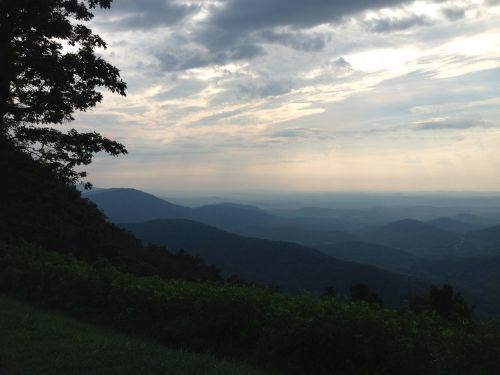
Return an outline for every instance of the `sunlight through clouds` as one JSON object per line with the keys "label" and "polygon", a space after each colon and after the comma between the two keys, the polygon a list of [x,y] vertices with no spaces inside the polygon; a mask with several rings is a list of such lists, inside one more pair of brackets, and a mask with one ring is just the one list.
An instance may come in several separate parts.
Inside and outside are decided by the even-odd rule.
{"label": "sunlight through clouds", "polygon": [[[77,115],[76,126],[87,129],[97,126],[103,134],[118,137],[133,150],[124,162],[132,172],[141,164],[152,170],[136,174],[151,173],[168,189],[173,171],[201,169],[235,188],[245,188],[245,180],[262,187],[282,189],[278,179],[269,176],[286,176],[287,188],[303,190],[317,185],[325,189],[343,188],[382,189],[386,187],[436,189],[456,178],[455,189],[492,189],[500,180],[497,157],[485,151],[492,147],[490,139],[498,141],[500,93],[495,89],[500,82],[500,4],[484,1],[376,1],[372,3],[332,4],[278,0],[271,2],[243,3],[239,0],[215,1],[156,1],[149,2],[146,8],[128,1],[107,12],[100,12],[91,25],[111,43],[104,56],[120,68],[129,88],[126,99],[106,94],[104,102],[95,111]],[[106,164],[92,166],[97,185],[108,186],[116,183],[101,170]],[[428,123],[433,117],[443,119],[441,125],[428,126],[426,133],[415,130],[415,124]],[[451,165],[474,174],[474,182],[462,176]],[[473,143],[456,139],[475,139],[489,145],[478,149]],[[192,180],[179,177],[176,185],[191,184]],[[237,173],[224,176],[232,168],[249,175],[244,177]],[[460,147],[464,159],[454,148]],[[166,14],[164,19],[158,17],[158,12]],[[416,159],[422,170],[415,169]]]}

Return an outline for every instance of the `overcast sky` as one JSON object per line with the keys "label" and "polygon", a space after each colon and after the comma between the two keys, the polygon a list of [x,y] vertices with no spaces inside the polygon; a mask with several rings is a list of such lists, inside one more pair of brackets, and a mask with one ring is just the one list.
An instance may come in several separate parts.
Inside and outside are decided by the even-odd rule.
{"label": "overcast sky", "polygon": [[103,102],[94,110],[77,115],[73,125],[81,130],[93,129],[122,142],[128,147],[129,155],[118,158],[98,157],[89,169],[91,181],[97,186],[134,187],[152,191],[282,190],[303,191],[466,190],[500,191],[500,0],[470,1],[329,0],[220,0],[214,1],[114,0],[111,10],[98,11],[90,26],[109,43],[102,55],[119,68],[129,87],[125,98],[107,93]]}

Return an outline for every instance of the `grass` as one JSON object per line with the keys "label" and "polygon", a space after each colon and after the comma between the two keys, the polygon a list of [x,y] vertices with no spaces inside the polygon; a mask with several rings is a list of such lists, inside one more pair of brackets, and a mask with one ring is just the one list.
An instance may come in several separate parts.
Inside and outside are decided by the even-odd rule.
{"label": "grass", "polygon": [[148,339],[127,335],[112,329],[105,328],[76,320],[53,311],[38,307],[26,302],[0,295],[0,374],[82,374],[122,374],[215,375],[233,374],[244,375],[268,375],[270,373],[253,369],[247,365],[214,357],[206,354],[198,354],[176,349],[170,349]]}

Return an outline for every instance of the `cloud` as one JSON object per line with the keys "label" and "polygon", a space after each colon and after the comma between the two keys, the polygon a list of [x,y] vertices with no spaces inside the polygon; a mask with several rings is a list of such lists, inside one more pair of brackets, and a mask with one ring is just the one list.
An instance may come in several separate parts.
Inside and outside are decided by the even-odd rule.
{"label": "cloud", "polygon": [[428,121],[418,123],[414,128],[414,130],[454,130],[467,129],[479,127],[488,128],[492,127],[496,127],[497,125],[490,121],[470,119],[456,119],[439,118],[435,119],[432,119]]}
{"label": "cloud", "polygon": [[160,101],[164,100],[185,98],[199,93],[207,87],[209,83],[202,81],[193,79],[191,80],[181,80],[177,82],[166,90],[156,94],[151,97],[151,99]]}
{"label": "cloud", "polygon": [[349,71],[353,69],[350,63],[343,57],[340,57],[335,60],[331,62],[329,62],[329,64],[335,66],[333,67],[344,69]]}
{"label": "cloud", "polygon": [[344,17],[368,10],[383,7],[398,5],[405,2],[404,0],[359,0],[346,2],[340,1],[311,0],[307,1],[299,0],[227,0],[219,6],[210,8],[210,13],[193,34],[193,40],[211,50],[220,50],[232,45],[243,43],[268,42],[277,43],[297,50],[308,51],[319,51],[323,49],[328,39],[325,35],[306,33],[301,31],[310,29],[320,25],[339,21]]}
{"label": "cloud", "polygon": [[407,15],[403,17],[389,17],[372,19],[366,22],[366,25],[369,31],[380,33],[391,32],[405,30],[412,28],[416,26],[427,26],[431,25],[435,22],[428,17],[424,15],[413,15]]}
{"label": "cloud", "polygon": [[227,48],[213,51],[208,50],[204,48],[198,48],[194,47],[177,50],[168,50],[154,53],[160,62],[161,71],[172,72],[204,67],[211,65],[223,65],[232,62],[246,60],[251,60],[259,56],[263,56],[266,52],[261,46],[250,44],[231,46]]}
{"label": "cloud", "polygon": [[257,28],[263,29],[281,26],[290,26],[298,29],[303,28],[309,28],[326,23],[334,22],[346,16],[371,9],[376,9],[398,5],[404,2],[403,0],[364,0],[342,1],[311,0],[307,1],[299,0],[256,0],[252,1],[242,0],[232,0],[227,2],[212,15],[210,22],[218,28],[228,30],[253,30]]}
{"label": "cloud", "polygon": [[149,30],[157,27],[170,26],[177,24],[189,16],[197,12],[201,9],[201,5],[195,4],[185,4],[170,0],[119,0],[112,3],[112,12],[100,9],[96,9],[95,13],[98,18],[103,18],[103,21],[97,21],[98,25],[117,30]]}
{"label": "cloud", "polygon": [[[258,170],[265,168],[272,177],[280,174],[280,161],[294,159],[286,168],[290,177],[301,173],[311,186],[320,180],[311,175],[324,176],[335,168],[342,171],[332,181],[351,174],[361,183],[372,173],[381,153],[387,156],[380,164],[380,174],[389,170],[395,154],[407,161],[435,150],[437,155],[452,155],[458,147],[457,139],[489,141],[493,151],[500,138],[498,94],[500,51],[498,47],[498,1],[480,2],[475,0],[371,1],[301,0],[167,0],[147,1],[115,0],[111,10],[98,15],[96,32],[109,42],[109,48],[101,55],[120,69],[130,88],[126,99],[110,95],[91,113],[114,116],[77,117],[80,125],[121,137],[131,152],[128,160],[144,159],[148,168],[134,167],[132,173],[149,173],[156,178],[163,174],[172,180],[169,162],[179,170],[179,186],[189,186],[182,176],[187,165],[195,176],[225,171],[232,166],[262,186],[275,184],[274,178],[265,180]],[[437,156],[422,161],[428,168],[436,165]],[[482,160],[473,146],[460,148]],[[214,186],[221,183],[221,175],[213,174]],[[413,180],[425,187],[427,178]],[[403,168],[400,182],[410,174]],[[458,170],[464,170],[457,155]],[[165,169],[156,166],[160,159]]]}
{"label": "cloud", "polygon": [[288,80],[284,81],[270,81],[263,84],[257,84],[253,82],[248,82],[244,84],[238,84],[238,90],[240,97],[245,98],[261,98],[277,96],[284,94],[290,91],[293,86],[291,81]]}
{"label": "cloud", "polygon": [[299,51],[309,51],[307,52],[321,51],[325,46],[329,36],[322,34],[308,34],[301,32],[280,31],[272,30],[265,30],[257,34],[257,38],[264,42],[271,43],[276,43],[287,46]]}
{"label": "cloud", "polygon": [[455,21],[461,19],[466,16],[465,15],[466,9],[459,7],[450,6],[442,9],[442,13],[445,15],[448,20]]}
{"label": "cloud", "polygon": [[298,139],[307,140],[305,139],[314,140],[319,140],[334,139],[334,137],[323,129],[307,127],[293,127],[291,128],[286,128],[265,133],[264,136],[268,138],[275,139]]}

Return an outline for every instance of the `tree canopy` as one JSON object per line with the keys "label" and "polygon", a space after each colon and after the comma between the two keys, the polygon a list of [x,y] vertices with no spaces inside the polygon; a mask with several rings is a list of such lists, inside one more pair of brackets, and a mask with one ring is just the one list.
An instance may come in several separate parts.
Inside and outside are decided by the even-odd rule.
{"label": "tree canopy", "polygon": [[90,164],[94,155],[102,151],[114,156],[127,152],[122,144],[102,136],[96,132],[82,133],[73,129],[63,132],[55,126],[72,121],[74,111],[85,111],[95,106],[104,98],[98,89],[103,88],[125,96],[126,83],[120,78],[119,70],[96,54],[97,48],[106,48],[106,44],[100,36],[93,33],[84,23],[94,18],[92,12],[96,7],[109,8],[112,0],[0,0],[0,137],[7,139],[14,145],[57,173],[60,178],[69,183],[75,183],[86,176],[86,172],[74,170],[77,166]]}

